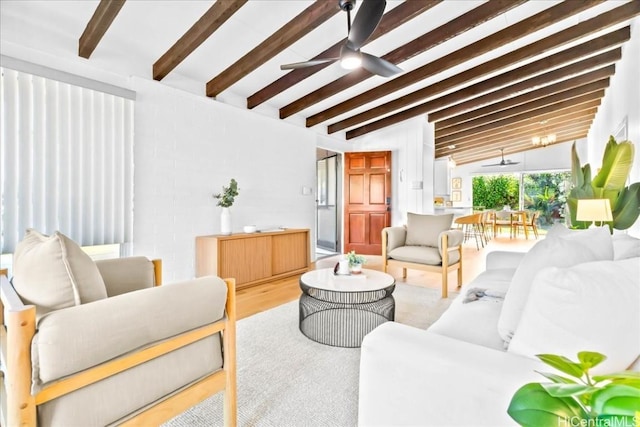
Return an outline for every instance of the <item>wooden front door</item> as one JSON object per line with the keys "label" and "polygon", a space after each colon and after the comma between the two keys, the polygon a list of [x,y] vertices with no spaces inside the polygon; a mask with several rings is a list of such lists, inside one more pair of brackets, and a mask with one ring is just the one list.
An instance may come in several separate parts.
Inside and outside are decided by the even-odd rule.
{"label": "wooden front door", "polygon": [[345,161],[344,198],[345,202],[344,215],[344,253],[354,250],[360,254],[381,255],[381,230],[390,225],[391,177],[391,151],[383,152],[369,152],[345,153]]}

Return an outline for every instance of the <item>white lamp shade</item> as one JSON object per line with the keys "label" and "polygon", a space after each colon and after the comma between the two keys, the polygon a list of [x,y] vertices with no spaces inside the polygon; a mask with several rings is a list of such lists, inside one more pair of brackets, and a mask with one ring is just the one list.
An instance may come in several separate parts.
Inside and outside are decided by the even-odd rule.
{"label": "white lamp shade", "polygon": [[593,221],[608,222],[613,220],[611,208],[609,199],[579,199],[577,206],[576,220],[581,221]]}

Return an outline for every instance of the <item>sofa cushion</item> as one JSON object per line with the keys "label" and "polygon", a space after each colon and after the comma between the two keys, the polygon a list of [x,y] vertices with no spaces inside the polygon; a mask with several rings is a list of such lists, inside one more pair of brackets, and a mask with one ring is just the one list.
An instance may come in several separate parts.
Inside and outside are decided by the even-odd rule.
{"label": "sofa cushion", "polygon": [[488,290],[498,294],[506,292],[514,273],[515,269],[494,269],[484,271],[472,281],[462,287],[460,294],[434,324],[429,327],[428,331],[481,346],[500,350],[504,350],[504,343],[497,331],[496,327],[502,306],[502,298],[484,298],[468,303],[462,303],[470,288],[479,288]]}
{"label": "sofa cushion", "polygon": [[612,240],[614,251],[614,260],[619,260],[637,257],[640,257],[640,239],[630,236],[627,234],[623,234],[615,234],[612,236]]}
{"label": "sofa cushion", "polygon": [[515,272],[506,295],[498,323],[498,332],[507,344],[513,335],[523,310],[535,276],[541,269],[552,266],[559,267],[567,267],[586,262],[613,259],[613,247],[608,229],[604,228],[583,230],[545,239],[535,244],[523,258]]}
{"label": "sofa cushion", "polygon": [[551,353],[573,358],[580,351],[596,351],[606,355],[608,359],[594,369],[594,373],[609,373],[627,369],[640,354],[640,257],[617,261],[602,261],[578,265],[568,268],[548,268],[541,271],[537,275],[518,326],[507,351],[532,357],[542,353]]}
{"label": "sofa cushion", "polygon": [[535,370],[544,370],[545,365],[537,360],[472,344],[394,322],[385,322],[363,338],[361,350],[359,383],[358,426],[493,426],[509,426],[515,424],[506,411],[511,398],[517,389],[526,383],[543,379]]}
{"label": "sofa cushion", "polygon": [[[398,248],[397,248],[388,253],[389,258],[400,261],[424,264],[433,265],[440,265],[442,261],[438,247],[414,246],[403,246]],[[450,263],[454,263],[454,254],[451,255]]]}
{"label": "sofa cushion", "polygon": [[50,311],[107,298],[105,285],[97,267],[93,260],[74,242],[59,231],[50,236],[46,236],[32,229],[28,229],[24,238],[17,246],[14,255],[12,284],[24,303],[35,305],[38,318]]}
{"label": "sofa cushion", "polygon": [[409,246],[417,245],[421,246],[438,247],[438,238],[441,232],[450,229],[453,219],[453,214],[437,215],[426,215],[411,213],[407,213],[407,234],[405,244]]}

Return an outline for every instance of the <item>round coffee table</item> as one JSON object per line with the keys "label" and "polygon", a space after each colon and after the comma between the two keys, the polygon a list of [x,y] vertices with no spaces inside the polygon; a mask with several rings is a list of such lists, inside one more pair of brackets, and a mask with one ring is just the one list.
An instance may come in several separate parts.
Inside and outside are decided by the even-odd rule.
{"label": "round coffee table", "polygon": [[395,280],[391,275],[373,270],[363,269],[361,274],[343,276],[334,274],[333,269],[320,269],[307,272],[300,277],[300,285],[302,292],[299,302],[299,327],[301,332],[313,341],[332,346],[343,347],[360,347],[364,336],[382,323],[395,320],[395,301],[392,295],[395,288]]}

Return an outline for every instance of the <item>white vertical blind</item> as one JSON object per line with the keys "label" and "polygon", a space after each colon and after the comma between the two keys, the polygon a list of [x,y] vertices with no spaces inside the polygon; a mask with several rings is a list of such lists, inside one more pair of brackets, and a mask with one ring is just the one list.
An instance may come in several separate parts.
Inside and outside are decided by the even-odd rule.
{"label": "white vertical blind", "polygon": [[1,134],[0,160],[1,214],[0,229],[2,253],[11,253],[27,228],[33,228],[48,234],[58,230],[84,246],[131,242],[133,215],[133,122],[134,100],[6,68],[0,68]]}

